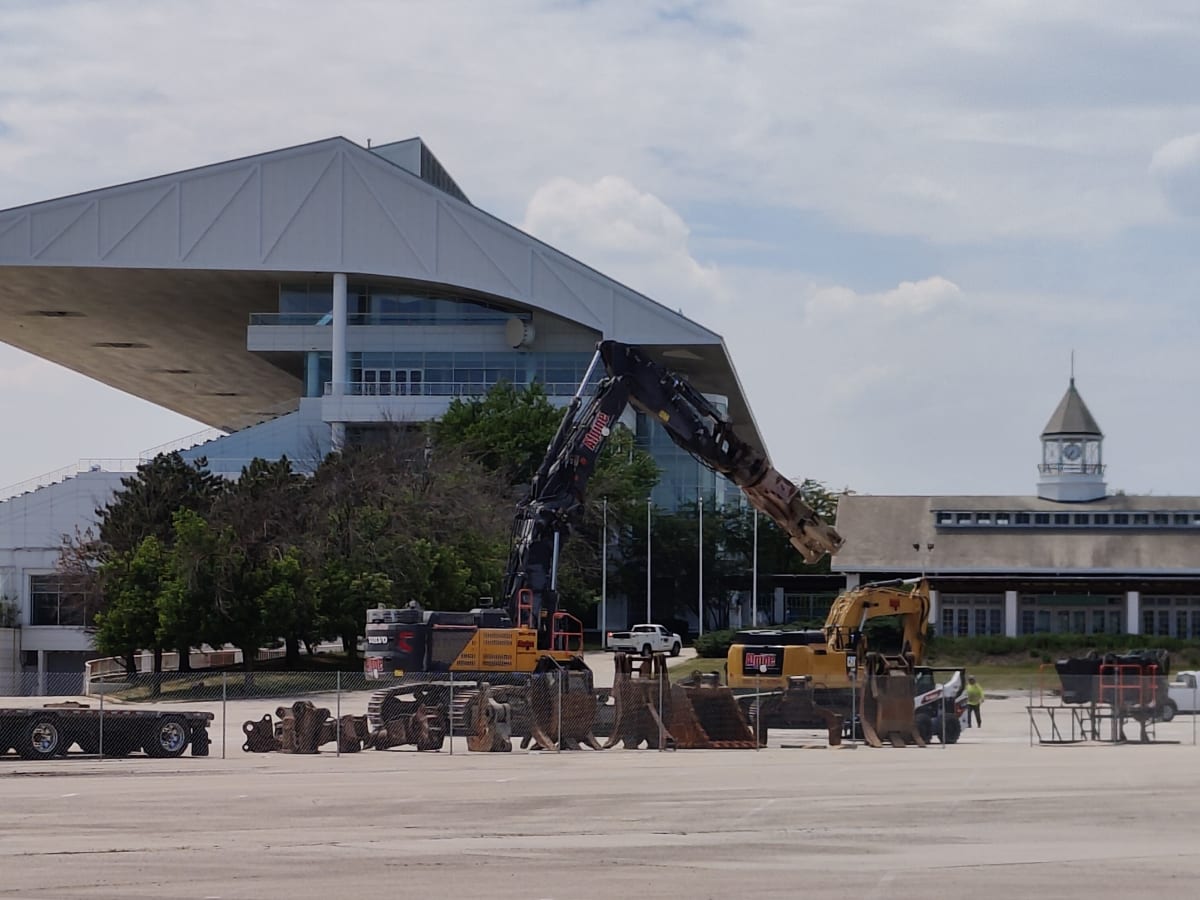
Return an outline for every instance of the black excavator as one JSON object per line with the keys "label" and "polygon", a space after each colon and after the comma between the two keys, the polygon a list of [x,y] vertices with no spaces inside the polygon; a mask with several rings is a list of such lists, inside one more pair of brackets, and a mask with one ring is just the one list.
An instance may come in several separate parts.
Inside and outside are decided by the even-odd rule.
{"label": "black excavator", "polygon": [[[500,605],[488,604],[464,613],[429,611],[420,608],[368,610],[366,676],[394,682],[374,693],[367,713],[372,727],[395,730],[398,742],[433,748],[448,730],[467,736],[471,749],[510,750],[512,734],[542,745],[598,745],[591,733],[595,705],[591,674],[584,660],[581,622],[559,608],[557,577],[559,554],[581,514],[587,486],[607,438],[630,403],[665,428],[672,440],[708,468],[727,477],[743,491],[751,505],[768,515],[788,534],[792,545],[810,562],[837,551],[843,539],[804,502],[796,485],[772,467],[766,454],[738,437],[729,418],[680,376],[652,361],[637,347],[613,341],[602,341],[552,440],[525,499],[518,504]],[[583,396],[599,364],[606,371],[586,405]],[[452,695],[450,673],[461,673]]]}

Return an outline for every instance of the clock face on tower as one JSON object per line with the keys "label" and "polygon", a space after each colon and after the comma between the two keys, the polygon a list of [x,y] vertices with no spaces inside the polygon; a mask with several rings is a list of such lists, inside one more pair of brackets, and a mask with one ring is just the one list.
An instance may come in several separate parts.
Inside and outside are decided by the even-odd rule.
{"label": "clock face on tower", "polygon": [[1065,445],[1062,452],[1063,457],[1069,461],[1076,461],[1082,456],[1082,448],[1080,444],[1076,442],[1072,442]]}

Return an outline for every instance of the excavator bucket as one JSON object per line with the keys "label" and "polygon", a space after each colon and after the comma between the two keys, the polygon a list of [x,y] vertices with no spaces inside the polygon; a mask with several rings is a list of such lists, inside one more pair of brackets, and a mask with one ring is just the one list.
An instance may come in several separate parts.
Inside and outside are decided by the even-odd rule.
{"label": "excavator bucket", "polygon": [[671,685],[668,679],[664,655],[636,656],[617,654],[614,658],[615,671],[612,695],[614,702],[614,723],[606,748],[622,744],[626,749],[667,747],[675,749],[755,749],[756,741],[732,693],[713,679],[702,679],[687,685]]}
{"label": "excavator bucket", "polygon": [[562,669],[535,674],[529,686],[529,722],[528,735],[522,740],[522,747],[532,746],[536,749],[557,749],[576,750],[584,748],[603,749],[593,734],[597,705],[590,672]]}
{"label": "excavator bucket", "polygon": [[903,747],[911,743],[924,747],[925,743],[920,735],[916,724],[914,706],[914,686],[912,674],[907,668],[899,667],[894,668],[887,667],[868,672],[862,690],[862,706],[860,718],[864,738],[872,747],[882,747],[885,740],[895,747]]}

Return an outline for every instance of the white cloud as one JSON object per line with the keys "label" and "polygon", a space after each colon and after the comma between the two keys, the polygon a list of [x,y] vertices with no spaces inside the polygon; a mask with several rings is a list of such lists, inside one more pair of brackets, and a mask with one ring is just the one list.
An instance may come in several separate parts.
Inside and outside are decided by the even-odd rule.
{"label": "white cloud", "polygon": [[587,185],[565,177],[553,178],[535,191],[524,213],[523,230],[629,284],[634,288],[669,306],[676,307],[698,300],[720,297],[722,290],[719,271],[713,266],[700,264],[688,249],[689,229],[681,216],[653,194],[642,191],[620,176],[606,175]]}
{"label": "white cloud", "polygon": [[1172,139],[1154,152],[1150,166],[1150,172],[1156,179],[1169,205],[1179,213],[1189,216],[1200,216],[1200,132]]}
{"label": "white cloud", "polygon": [[945,303],[961,299],[962,292],[958,285],[941,276],[934,276],[916,281],[905,281],[886,291],[861,294],[842,286],[814,288],[805,306],[811,315],[820,316],[855,314],[880,311],[899,315],[925,313]]}

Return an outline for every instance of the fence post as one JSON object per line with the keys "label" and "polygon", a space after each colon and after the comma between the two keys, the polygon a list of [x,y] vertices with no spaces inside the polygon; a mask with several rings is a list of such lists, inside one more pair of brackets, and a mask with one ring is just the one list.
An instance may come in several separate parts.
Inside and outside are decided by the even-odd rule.
{"label": "fence post", "polygon": [[1197,689],[1194,683],[1193,690],[1193,702],[1191,707],[1192,713],[1192,728],[1193,746],[1196,745],[1197,739],[1196,718],[1200,713],[1197,709]]}
{"label": "fence post", "polygon": [[556,752],[561,752],[562,742],[562,710],[564,698],[565,677],[564,679],[565,670],[561,669],[557,672],[558,684],[557,732],[556,739]]}
{"label": "fence post", "polygon": [[104,692],[102,684],[99,693],[99,716],[98,739],[98,751],[100,759],[104,759]]}
{"label": "fence post", "polygon": [[454,674],[452,669],[449,674],[449,681],[450,685],[449,692],[449,704],[446,712],[447,718],[449,737],[449,754],[453,757],[454,749],[454,723],[453,719],[454,699]]}
{"label": "fence post", "polygon": [[336,748],[335,755],[340,758],[340,747],[341,739],[340,735],[341,723],[340,705],[341,697],[341,669],[336,671],[336,703],[335,734]]}
{"label": "fence post", "polygon": [[227,672],[222,672],[222,702],[221,725],[222,740],[221,759],[226,759],[227,708]]}
{"label": "fence post", "polygon": [[659,742],[659,752],[665,751],[665,724],[664,720],[665,716],[664,699],[664,683],[667,677],[665,669],[659,673],[659,702],[658,706]]}

